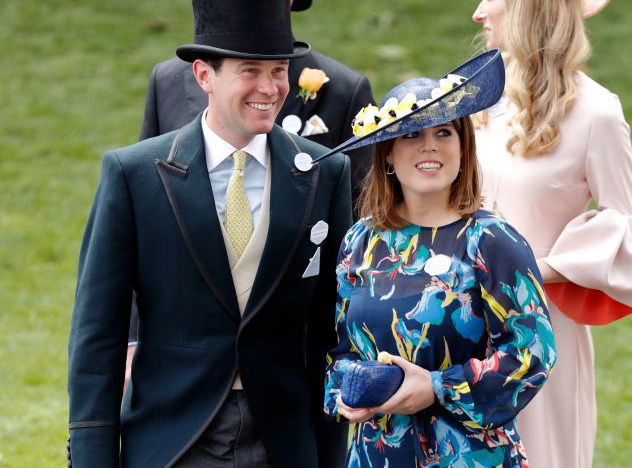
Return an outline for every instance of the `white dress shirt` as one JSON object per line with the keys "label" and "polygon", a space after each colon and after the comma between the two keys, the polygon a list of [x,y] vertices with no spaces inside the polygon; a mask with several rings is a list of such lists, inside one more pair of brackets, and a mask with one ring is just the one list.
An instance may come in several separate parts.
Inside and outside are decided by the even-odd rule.
{"label": "white dress shirt", "polygon": [[257,135],[243,148],[236,148],[216,134],[208,125],[206,121],[207,110],[202,114],[202,124],[207,166],[215,203],[219,218],[223,223],[225,219],[225,205],[227,186],[233,170],[233,160],[231,156],[234,151],[240,149],[252,156],[247,158],[244,170],[244,184],[253,218],[253,227],[256,227],[260,213],[267,168],[266,163],[269,152],[266,133]]}

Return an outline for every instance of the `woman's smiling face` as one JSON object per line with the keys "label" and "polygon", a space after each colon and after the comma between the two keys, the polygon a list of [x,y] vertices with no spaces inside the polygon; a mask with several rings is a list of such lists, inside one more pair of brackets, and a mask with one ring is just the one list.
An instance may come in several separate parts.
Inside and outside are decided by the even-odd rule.
{"label": "woman's smiling face", "polygon": [[453,123],[449,122],[438,126],[423,129],[395,139],[391,152],[386,159],[394,167],[395,175],[400,183],[405,203],[414,203],[418,201],[445,200],[445,206],[448,206],[451,187],[459,174],[461,155],[460,138]]}

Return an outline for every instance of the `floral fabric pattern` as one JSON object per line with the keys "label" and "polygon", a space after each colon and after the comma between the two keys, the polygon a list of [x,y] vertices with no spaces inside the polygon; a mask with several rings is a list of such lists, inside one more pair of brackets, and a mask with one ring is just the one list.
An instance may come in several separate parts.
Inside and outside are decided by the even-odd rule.
{"label": "floral fabric pattern", "polygon": [[545,383],[556,357],[553,333],[535,259],[526,241],[502,219],[482,210],[472,216],[438,228],[428,228],[410,224],[399,230],[382,230],[370,227],[370,220],[360,220],[347,233],[341,246],[337,268],[338,290],[336,325],[339,343],[328,355],[326,372],[325,411],[330,417],[339,419],[336,402],[344,373],[349,361],[375,360],[380,350],[398,355],[430,371],[436,400],[433,405],[413,415],[389,414],[376,416],[367,422],[356,425],[347,460],[347,467],[527,467],[526,455],[514,425],[515,417]]}

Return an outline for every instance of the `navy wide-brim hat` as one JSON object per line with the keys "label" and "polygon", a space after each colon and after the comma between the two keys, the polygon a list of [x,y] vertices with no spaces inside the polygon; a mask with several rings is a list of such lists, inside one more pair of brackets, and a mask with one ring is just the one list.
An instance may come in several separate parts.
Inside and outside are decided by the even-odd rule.
{"label": "navy wide-brim hat", "polygon": [[[495,104],[501,97],[504,89],[505,77],[504,65],[500,51],[494,49],[477,56],[456,68],[439,80],[428,78],[417,78],[411,79],[395,87],[386,94],[379,110],[374,105],[364,109],[357,115],[354,124],[354,133],[360,133],[313,161],[316,162],[335,153],[368,145],[405,135],[422,129],[439,125],[479,112]],[[355,131],[365,124],[375,128],[367,133]],[[368,122],[357,122],[361,118],[365,118]],[[401,108],[403,103],[408,103],[406,109]],[[371,107],[375,112],[368,111]]]}
{"label": "navy wide-brim hat", "polygon": [[194,19],[194,44],[186,44],[177,48],[176,55],[183,60],[192,62],[198,59],[221,58],[239,58],[257,60],[291,59],[306,55],[310,50],[309,44],[295,40],[291,29],[289,0],[192,0]]}

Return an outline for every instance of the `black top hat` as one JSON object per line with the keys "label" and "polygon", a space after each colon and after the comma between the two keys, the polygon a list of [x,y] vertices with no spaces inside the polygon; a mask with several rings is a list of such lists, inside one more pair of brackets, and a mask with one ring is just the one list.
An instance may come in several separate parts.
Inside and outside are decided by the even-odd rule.
{"label": "black top hat", "polygon": [[291,9],[293,11],[302,11],[307,9],[311,6],[312,2],[312,0],[294,0],[292,4]]}
{"label": "black top hat", "polygon": [[192,0],[194,19],[194,44],[181,45],[176,52],[178,57],[186,61],[192,62],[199,58],[223,57],[262,60],[289,59],[304,56],[310,51],[310,45],[304,42],[295,41],[291,29],[289,0]]}

